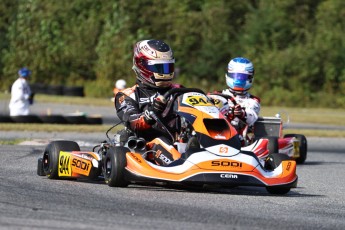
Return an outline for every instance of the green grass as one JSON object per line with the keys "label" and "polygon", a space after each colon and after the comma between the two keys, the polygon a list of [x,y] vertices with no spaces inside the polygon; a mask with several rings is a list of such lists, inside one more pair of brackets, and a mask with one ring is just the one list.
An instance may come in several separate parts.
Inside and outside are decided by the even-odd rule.
{"label": "green grass", "polygon": [[[53,124],[34,124],[4,123],[0,123],[0,130],[4,131],[8,131],[12,130],[17,131],[26,131],[47,132],[68,132],[89,133],[104,132],[104,133],[109,129],[111,128],[111,125],[75,125],[67,124],[69,125]],[[118,130],[124,126],[120,125],[111,130],[115,131]]]}
{"label": "green grass", "polygon": [[[345,110],[341,109],[315,108],[299,108],[277,107],[266,107],[263,105],[261,109],[260,116],[273,116],[278,113],[280,113],[284,123],[286,124],[289,117],[290,122],[297,123],[306,123],[317,124],[332,125],[345,126]],[[110,127],[110,125],[64,125],[42,124],[0,124],[0,130],[6,131],[7,130],[14,130],[23,131],[21,130],[34,131],[61,132],[106,132]],[[113,107],[113,103],[107,98],[68,97],[66,96],[40,95],[36,95],[34,99],[38,102],[53,103],[61,103],[81,105],[104,106],[109,106]],[[345,131],[333,130],[314,130],[308,129],[302,130],[298,129],[294,130],[283,130],[287,133],[299,133],[308,136],[333,137],[345,137]],[[0,93],[0,100],[9,100],[10,96],[9,94]]]}
{"label": "green grass", "polygon": [[16,145],[20,143],[21,143],[27,139],[12,139],[10,140],[0,140],[0,145]]}
{"label": "green grass", "polygon": [[[65,96],[51,95],[37,94],[36,96],[35,94],[35,99],[36,103],[57,103],[81,105],[103,106],[109,106],[113,107],[113,102],[109,99],[111,98],[101,98],[81,97]],[[10,99],[10,94],[0,93],[0,100],[5,100],[9,101]]]}

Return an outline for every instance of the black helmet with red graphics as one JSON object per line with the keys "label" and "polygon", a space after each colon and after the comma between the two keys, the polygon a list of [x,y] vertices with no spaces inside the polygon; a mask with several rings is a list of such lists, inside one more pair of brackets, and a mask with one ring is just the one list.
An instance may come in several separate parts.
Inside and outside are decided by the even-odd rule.
{"label": "black helmet with red graphics", "polygon": [[136,74],[137,80],[143,84],[151,87],[158,88],[164,88],[170,86],[174,77],[174,66],[175,60],[173,56],[173,53],[169,45],[162,41],[158,40],[144,40],[136,43],[134,48],[133,65],[133,69]]}

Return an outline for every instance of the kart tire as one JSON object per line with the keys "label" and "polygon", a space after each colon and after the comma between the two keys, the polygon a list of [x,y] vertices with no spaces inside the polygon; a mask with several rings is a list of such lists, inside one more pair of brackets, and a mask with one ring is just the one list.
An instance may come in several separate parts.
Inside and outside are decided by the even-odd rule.
{"label": "kart tire", "polygon": [[272,186],[270,187],[266,187],[266,189],[270,194],[281,195],[288,193],[291,189],[290,187],[276,186]]}
{"label": "kart tire", "polygon": [[125,169],[127,162],[126,157],[126,153],[130,151],[129,149],[121,146],[118,146],[114,147],[110,147],[107,151],[103,164],[103,173],[106,184],[111,187],[127,187],[129,183],[125,180],[124,175]]}
{"label": "kart tire", "polygon": [[42,123],[55,124],[68,124],[67,120],[63,117],[65,116],[59,115],[40,115],[39,117],[42,122]]}
{"label": "kart tire", "polygon": [[80,147],[79,146],[76,142],[72,141],[51,141],[44,150],[42,162],[43,160],[43,170],[44,174],[46,174],[49,179],[57,179],[59,178],[58,173],[58,167],[59,161],[58,163],[60,151],[80,151]]}
{"label": "kart tire", "polygon": [[40,176],[46,176],[45,172],[44,174],[43,165],[43,158],[39,158],[38,160],[37,171],[37,175]]}
{"label": "kart tire", "polygon": [[[291,159],[288,155],[276,153],[272,153],[274,154],[269,154],[268,159],[267,159],[265,164],[265,168],[269,168],[269,169],[273,170],[278,167],[281,163],[282,161],[287,160],[291,160]],[[270,186],[265,189],[271,194],[275,194],[280,195],[288,193],[290,191],[291,187],[283,186]]]}
{"label": "kart tire", "polygon": [[87,118],[86,116],[87,123],[93,125],[99,125],[103,124],[103,121],[101,116],[88,116]]}
{"label": "kart tire", "polygon": [[295,137],[300,143],[299,152],[300,150],[300,157],[295,159],[297,164],[303,164],[307,158],[307,140],[305,136],[300,134],[288,134],[284,135],[284,138],[287,137]]}
{"label": "kart tire", "polygon": [[277,153],[279,152],[278,137],[272,136],[266,136],[268,137],[264,137],[262,138],[268,139],[268,146],[269,154]]}
{"label": "kart tire", "polygon": [[278,167],[281,163],[282,161],[287,160],[291,160],[291,159],[288,155],[284,154],[276,153],[272,153],[274,154],[269,154],[266,160],[265,161],[265,169],[269,170],[273,170]]}
{"label": "kart tire", "polygon": [[9,115],[0,115],[0,123],[13,123],[13,121]]}
{"label": "kart tire", "polygon": [[17,116],[11,116],[11,119],[16,123],[42,123],[42,122],[37,115],[19,115]]}
{"label": "kart tire", "polygon": [[85,115],[65,115],[64,117],[66,121],[70,124],[79,124],[77,125],[84,124],[88,124],[88,122]]}

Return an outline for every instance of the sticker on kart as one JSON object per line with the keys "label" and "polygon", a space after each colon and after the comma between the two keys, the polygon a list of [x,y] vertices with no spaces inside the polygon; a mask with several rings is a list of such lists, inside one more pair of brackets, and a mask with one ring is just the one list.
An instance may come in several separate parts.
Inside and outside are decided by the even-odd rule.
{"label": "sticker on kart", "polygon": [[90,160],[77,157],[68,152],[66,152],[60,151],[59,158],[59,166],[58,170],[59,176],[72,176],[72,172],[75,173],[87,176],[89,175],[92,167],[92,164]]}
{"label": "sticker on kart", "polygon": [[71,154],[67,152],[60,151],[58,163],[58,173],[59,177],[67,176],[71,176],[72,174],[71,163],[70,165],[71,159]]}
{"label": "sticker on kart", "polygon": [[211,114],[218,114],[219,112],[219,111],[209,100],[204,94],[202,94],[194,92],[190,92],[183,95],[182,104],[193,107],[197,108],[202,111]]}

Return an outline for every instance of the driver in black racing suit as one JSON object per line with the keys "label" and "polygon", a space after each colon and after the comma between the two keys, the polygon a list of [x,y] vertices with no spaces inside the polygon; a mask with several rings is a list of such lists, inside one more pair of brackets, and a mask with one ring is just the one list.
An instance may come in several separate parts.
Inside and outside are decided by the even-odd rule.
{"label": "driver in black racing suit", "polygon": [[[133,65],[133,69],[136,75],[137,80],[137,84],[130,88],[123,90],[115,95],[115,106],[118,117],[125,125],[129,129],[138,136],[150,141],[157,137],[166,141],[171,139],[170,135],[162,128],[150,114],[152,110],[168,129],[173,134],[179,131],[177,119],[177,115],[163,110],[167,107],[167,102],[162,95],[170,89],[183,87],[180,84],[171,84],[174,77],[174,65],[175,61],[172,50],[165,42],[158,40],[144,40],[136,43],[134,48]],[[147,143],[148,148],[153,149],[153,155],[147,157],[160,165],[167,165],[181,156],[177,151],[170,151],[166,149],[158,143]]]}

